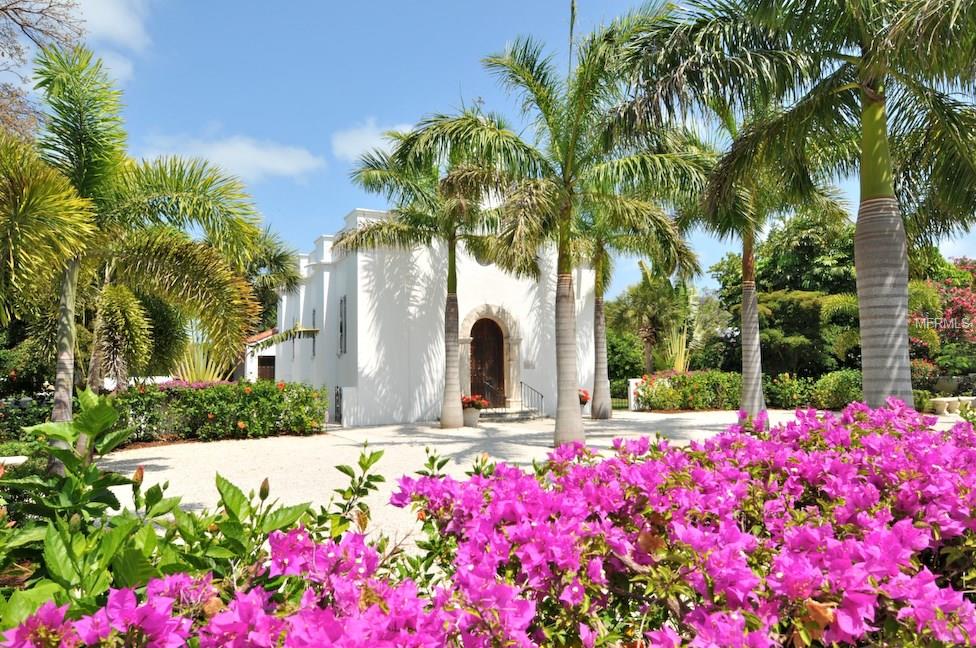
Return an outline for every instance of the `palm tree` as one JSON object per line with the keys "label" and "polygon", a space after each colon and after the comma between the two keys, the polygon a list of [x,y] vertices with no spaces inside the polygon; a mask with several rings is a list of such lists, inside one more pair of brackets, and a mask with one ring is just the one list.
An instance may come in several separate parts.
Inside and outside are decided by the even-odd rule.
{"label": "palm tree", "polygon": [[517,39],[504,53],[486,58],[485,66],[498,77],[504,86],[520,96],[524,113],[533,120],[535,136],[531,142],[476,115],[436,115],[421,122],[414,144],[414,151],[439,151],[460,140],[486,159],[495,160],[512,182],[499,197],[500,265],[525,273],[538,272],[537,256],[541,247],[552,246],[556,252],[555,328],[557,383],[555,445],[583,440],[584,436],[578,401],[578,381],[575,302],[572,274],[575,260],[574,245],[579,214],[601,212],[617,220],[635,223],[641,220],[663,240],[678,240],[674,222],[662,214],[657,204],[635,191],[642,187],[693,188],[700,180],[699,163],[683,153],[657,152],[640,146],[623,147],[602,137],[607,110],[619,97],[615,26],[591,34],[581,42],[571,58],[576,62],[565,79],[560,78],[551,57],[545,56],[540,45],[528,38]]}
{"label": "palm tree", "polygon": [[[405,134],[391,133],[389,138],[396,148],[391,155],[379,149],[364,155],[352,176],[355,182],[367,190],[385,195],[394,205],[392,217],[364,224],[357,229],[342,233],[335,243],[337,250],[374,249],[378,247],[409,249],[419,246],[429,246],[436,241],[444,244],[447,252],[447,290],[444,319],[445,373],[440,422],[442,428],[457,428],[463,425],[459,368],[459,328],[457,266],[457,251],[460,243],[472,250],[485,231],[486,213],[482,204],[491,171],[465,158],[463,144],[444,155],[416,156],[413,145],[417,132]],[[490,120],[498,129],[503,127],[499,121],[469,113],[473,118]]]}
{"label": "palm tree", "polygon": [[629,35],[628,60],[636,96],[619,111],[623,125],[640,130],[644,123],[657,124],[661,118],[699,109],[717,97],[730,97],[739,110],[758,105],[785,105],[744,130],[720,165],[710,195],[717,201],[735,192],[736,183],[754,167],[781,169],[794,185],[812,185],[810,169],[828,168],[840,174],[860,171],[860,203],[855,232],[855,260],[861,334],[865,400],[875,407],[892,395],[912,404],[908,338],[908,269],[905,218],[915,231],[938,235],[968,227],[976,217],[976,110],[964,97],[972,85],[972,61],[976,55],[976,5],[945,0],[900,0],[842,3],[811,0],[728,0],[721,2],[698,2],[648,18]]}
{"label": "palm tree", "polygon": [[[651,221],[643,218],[630,222],[617,220],[605,212],[581,215],[577,227],[581,257],[594,271],[594,380],[591,409],[591,419],[609,419],[612,415],[609,373],[607,357],[606,323],[604,295],[612,276],[615,254],[640,255],[654,258],[656,267],[666,268],[669,274],[677,270],[685,277],[700,272],[695,255],[680,237],[670,238],[676,231],[664,230],[663,235],[670,237],[663,241],[658,237],[663,233],[650,226]],[[660,213],[659,219],[667,217]]]}
{"label": "palm tree", "polygon": [[[150,327],[140,295],[156,296],[199,319],[219,353],[235,357],[257,314],[253,294],[240,273],[259,234],[256,214],[240,183],[204,162],[169,158],[133,163],[126,156],[118,93],[88,49],[76,48],[70,50],[46,49],[38,57],[36,77],[49,113],[40,142],[42,157],[69,180],[78,195],[91,201],[99,236],[69,260],[61,277],[57,329],[57,369],[53,421],[70,420],[76,345],[76,305],[80,279],[98,286],[93,347],[94,376],[101,376],[106,365],[123,378],[135,354],[145,350],[145,336]],[[201,230],[208,242],[195,241],[187,231]]]}
{"label": "palm tree", "polygon": [[[682,216],[691,223],[699,225],[723,238],[738,238],[741,242],[741,293],[740,330],[742,349],[742,389],[739,407],[753,417],[766,408],[762,384],[762,368],[758,296],[757,292],[755,248],[758,236],[771,219],[797,211],[813,213],[826,221],[838,222],[848,219],[846,207],[837,199],[838,191],[815,176],[812,183],[795,187],[774,168],[762,168],[754,166],[747,177],[739,178],[732,192],[722,192],[719,199],[705,199],[685,210]],[[714,99],[708,104],[709,113],[719,134],[735,147],[737,138],[762,117],[756,115],[741,125],[727,103]],[[721,172],[722,167],[719,163],[714,173]],[[721,179],[711,185],[726,181]]]}
{"label": "palm tree", "polygon": [[684,321],[687,317],[686,308],[668,274],[654,265],[648,265],[643,259],[637,263],[641,274],[640,282],[628,288],[625,293],[607,305],[607,320],[610,328],[618,330],[629,330],[635,332],[642,341],[644,349],[644,372],[651,373],[655,369],[654,350],[662,334],[677,322]]}
{"label": "palm tree", "polygon": [[31,145],[11,135],[0,133],[0,324],[4,324],[30,301],[29,294],[36,286],[49,284],[64,270],[69,260],[87,244],[94,231],[89,202],[78,196],[67,179],[41,160]]}
{"label": "palm tree", "polygon": [[246,265],[245,276],[250,284],[261,306],[261,312],[259,328],[263,330],[273,328],[277,321],[277,307],[280,293],[292,293],[298,288],[301,278],[298,268],[297,254],[282,241],[279,235],[265,227],[257,244],[258,249]]}

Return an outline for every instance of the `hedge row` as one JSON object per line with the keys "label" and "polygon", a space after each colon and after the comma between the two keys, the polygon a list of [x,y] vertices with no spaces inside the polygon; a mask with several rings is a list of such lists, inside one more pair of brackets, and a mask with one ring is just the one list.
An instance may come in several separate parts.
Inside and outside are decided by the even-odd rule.
{"label": "hedge row", "polygon": [[213,440],[237,438],[258,438],[285,434],[308,435],[323,429],[327,416],[328,404],[325,391],[302,384],[266,381],[229,383],[190,384],[178,381],[157,385],[133,387],[119,394],[114,402],[121,414],[121,422],[134,428],[133,441],[145,441],[185,439]]}
{"label": "hedge row", "polygon": [[[740,373],[708,370],[699,372],[684,373],[666,372],[646,376],[637,387],[635,395],[639,409],[660,410],[687,410],[738,409],[742,382]],[[798,407],[813,406],[821,409],[838,410],[850,403],[862,400],[861,372],[855,370],[842,370],[826,374],[816,380],[798,377],[785,373],[774,377],[764,376],[763,384],[767,407],[780,409],[793,409]]]}

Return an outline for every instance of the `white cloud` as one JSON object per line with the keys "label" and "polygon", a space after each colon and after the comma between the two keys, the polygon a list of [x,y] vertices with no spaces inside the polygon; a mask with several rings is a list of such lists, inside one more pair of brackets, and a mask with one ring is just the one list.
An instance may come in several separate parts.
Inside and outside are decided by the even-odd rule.
{"label": "white cloud", "polygon": [[85,21],[85,28],[89,39],[106,45],[138,52],[144,51],[151,43],[146,24],[149,8],[147,0],[80,0],[79,7],[81,14]]}
{"label": "white cloud", "polygon": [[269,177],[286,177],[297,179],[325,167],[325,160],[304,148],[286,145],[241,135],[223,137],[201,138],[186,136],[151,136],[147,142],[145,157],[169,154],[203,158],[249,182],[258,182]]}
{"label": "white cloud", "polygon": [[147,27],[149,8],[149,0],[79,0],[78,5],[80,14],[83,19],[87,39],[96,53],[103,61],[111,77],[122,85],[132,78],[134,69],[132,55],[142,53],[150,46],[151,42]]}
{"label": "white cloud", "polygon": [[134,70],[134,65],[131,59],[112,51],[103,51],[99,55],[107,71],[110,78],[123,85],[132,78]]}
{"label": "white cloud", "polygon": [[379,126],[374,117],[368,117],[363,123],[346,129],[334,132],[331,138],[332,151],[336,158],[348,162],[355,162],[365,153],[375,148],[387,149],[389,144],[382,135],[386,132],[392,130],[408,130],[412,126],[408,124],[397,124],[386,126]]}

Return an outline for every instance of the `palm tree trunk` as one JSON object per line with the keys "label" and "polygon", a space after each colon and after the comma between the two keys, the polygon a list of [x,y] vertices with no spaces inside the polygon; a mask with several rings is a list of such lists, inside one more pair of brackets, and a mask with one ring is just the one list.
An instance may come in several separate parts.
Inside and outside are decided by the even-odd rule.
{"label": "palm tree trunk", "polygon": [[584,441],[585,437],[579,404],[575,300],[573,287],[571,258],[569,254],[569,219],[565,218],[561,228],[557,264],[557,280],[555,302],[555,326],[557,393],[557,405],[554,438],[555,446],[578,441]]}
{"label": "palm tree trunk", "polygon": [[441,428],[458,428],[463,426],[463,415],[461,403],[459,364],[459,318],[457,292],[456,261],[456,243],[453,239],[448,241],[448,284],[445,308],[445,320],[444,324],[445,340],[445,379],[440,420]]}
{"label": "palm tree trunk", "polygon": [[57,355],[56,376],[52,417],[55,422],[72,420],[72,403],[74,379],[75,323],[75,305],[80,262],[78,258],[70,261],[62,276],[57,333]]}
{"label": "palm tree trunk", "polygon": [[755,280],[754,232],[750,226],[742,233],[742,300],[741,323],[742,363],[742,388],[740,406],[751,418],[766,409],[762,384],[762,371],[761,350],[759,330],[758,303]]}
{"label": "palm tree trunk", "polygon": [[913,406],[908,337],[908,259],[905,229],[894,192],[884,99],[880,89],[862,93],[862,133],[860,179],[860,203],[855,232],[855,266],[859,311],[864,397],[868,405],[875,407],[883,406],[887,397],[896,397]]}
{"label": "palm tree trunk", "polygon": [[610,419],[612,415],[612,406],[608,368],[606,329],[603,291],[599,277],[598,271],[595,288],[594,313],[594,380],[591,407],[591,419]]}

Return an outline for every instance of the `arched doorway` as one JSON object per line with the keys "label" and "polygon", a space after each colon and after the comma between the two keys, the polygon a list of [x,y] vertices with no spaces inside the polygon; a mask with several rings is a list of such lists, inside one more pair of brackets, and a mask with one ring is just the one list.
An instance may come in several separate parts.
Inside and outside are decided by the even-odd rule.
{"label": "arched doorway", "polygon": [[[521,390],[521,337],[518,322],[505,308],[497,305],[482,304],[472,309],[461,322],[459,333],[460,376],[462,393],[467,395],[476,394],[492,397],[492,406],[518,410],[522,408]],[[488,375],[488,381],[496,388],[497,396],[484,386],[484,375]],[[482,371],[481,366],[490,366],[491,372]],[[480,339],[480,343],[475,342],[476,337]],[[474,359],[478,352],[478,361]]]}
{"label": "arched doorway", "polygon": [[483,318],[476,321],[471,329],[471,356],[470,369],[471,393],[480,394],[489,401],[491,407],[506,407],[504,336],[501,327],[493,319]]}

